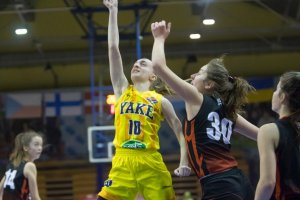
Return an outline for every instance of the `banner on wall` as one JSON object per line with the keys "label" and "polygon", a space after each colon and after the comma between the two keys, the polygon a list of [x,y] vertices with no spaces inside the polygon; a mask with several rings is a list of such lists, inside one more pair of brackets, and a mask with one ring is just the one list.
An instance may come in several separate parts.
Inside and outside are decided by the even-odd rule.
{"label": "banner on wall", "polygon": [[6,118],[10,119],[23,118],[36,118],[41,117],[42,111],[42,95],[38,93],[29,93],[11,94],[12,93],[5,95],[5,114]]}
{"label": "banner on wall", "polygon": [[264,102],[271,101],[275,85],[276,85],[276,78],[272,77],[253,77],[255,78],[251,78],[247,79],[247,80],[251,86],[252,85],[256,90],[255,92],[249,94],[248,97],[248,102],[251,103]]}
{"label": "banner on wall", "polygon": [[[92,95],[90,91],[85,91],[84,94],[84,113],[87,114],[91,114],[92,112]],[[94,107],[96,112],[98,113],[100,109],[100,101],[99,92],[95,92],[94,97]]]}
{"label": "banner on wall", "polygon": [[[113,114],[111,112],[111,106],[113,109],[113,106],[109,105],[108,101],[109,95],[114,93],[113,92],[111,88],[109,88],[102,93],[101,93],[98,91],[95,92],[93,97],[94,102],[94,106],[95,112],[99,114],[100,112],[109,114]],[[91,114],[92,112],[92,95],[90,91],[85,91],[84,94],[84,114]]]}
{"label": "banner on wall", "polygon": [[47,117],[51,117],[55,116],[59,117],[60,116],[78,116],[83,114],[82,109],[82,93],[80,92],[56,92],[52,93],[45,93],[44,96],[45,114]]}

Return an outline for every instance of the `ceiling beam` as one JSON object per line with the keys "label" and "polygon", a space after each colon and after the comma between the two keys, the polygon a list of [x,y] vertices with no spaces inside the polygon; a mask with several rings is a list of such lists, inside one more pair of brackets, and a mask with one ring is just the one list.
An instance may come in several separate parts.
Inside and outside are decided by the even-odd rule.
{"label": "ceiling beam", "polygon": [[[44,8],[26,9],[22,10],[27,13],[52,12],[67,12],[71,11],[75,9],[75,10],[78,8],[71,6],[67,7],[63,7],[49,8]],[[199,0],[182,0],[180,1],[175,1],[161,2],[163,1],[151,2],[147,3],[147,5],[152,6],[156,6],[160,5],[165,6],[175,5],[188,4],[199,3]],[[208,1],[211,3],[225,3],[244,2],[254,2],[258,0],[215,0],[213,1]],[[2,10],[1,12],[0,10],[0,15],[7,15],[16,14],[17,11],[15,10]],[[97,8],[101,3],[97,4],[90,5],[90,8],[95,7],[92,9],[97,9],[99,10],[101,8]],[[124,5],[125,7],[129,4],[121,4]],[[105,9],[103,6],[103,10]]]}
{"label": "ceiling beam", "polygon": [[[300,52],[300,38],[296,39],[290,40],[281,40],[280,43],[274,43],[274,45],[268,45],[261,41],[250,41],[228,42],[218,42],[200,43],[193,45],[188,44],[176,45],[173,46],[169,45],[166,46],[166,53],[169,58],[186,58],[187,55],[194,54],[198,56],[219,56],[225,53],[232,55],[241,54],[257,54],[266,53],[289,52]],[[59,64],[63,65],[66,64],[88,62],[89,59],[88,54],[88,49],[84,49],[82,50],[71,50],[44,52],[44,56],[42,56],[38,53],[24,53],[2,54],[0,56],[0,67],[28,67],[45,65],[45,59],[52,64]],[[107,62],[107,48],[102,49],[98,48],[95,51],[95,63],[100,62]],[[123,52],[122,56],[125,62],[135,57],[136,50],[132,47],[130,48],[121,46],[120,49],[126,48],[126,53]],[[150,57],[152,48],[152,45],[147,47],[143,47],[143,56]]]}

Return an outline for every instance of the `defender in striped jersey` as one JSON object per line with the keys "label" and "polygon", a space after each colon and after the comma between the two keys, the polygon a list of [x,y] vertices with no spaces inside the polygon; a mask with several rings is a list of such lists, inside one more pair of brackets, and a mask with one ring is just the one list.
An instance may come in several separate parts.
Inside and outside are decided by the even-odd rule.
{"label": "defender in striped jersey", "polygon": [[40,157],[42,151],[43,145],[43,140],[41,136],[37,133],[33,131],[28,131],[23,133],[18,134],[15,139],[15,146],[13,151],[10,156],[10,162],[7,166],[5,174],[0,184],[0,200],[40,200],[37,184],[37,173],[35,164],[33,162]]}
{"label": "defender in striped jersey", "polygon": [[267,199],[276,200],[300,200],[300,72],[291,71],[283,74],[280,78],[276,91],[274,91],[272,99],[272,110],[279,114],[279,120],[262,126],[259,130],[258,137],[258,145],[260,160],[260,178],[256,189],[255,200],[263,200]]}
{"label": "defender in striped jersey", "polygon": [[174,90],[185,102],[187,117],[185,121],[184,128],[185,139],[187,143],[190,163],[195,172],[199,177],[202,188],[202,200],[253,200],[254,193],[248,180],[241,171],[237,167],[237,162],[230,152],[231,145],[230,140],[234,131],[256,140],[258,128],[239,115],[242,106],[246,101],[246,94],[254,89],[243,79],[236,77],[231,77],[225,67],[221,58],[214,59],[204,66],[196,73],[191,76],[191,85],[183,80],[170,70],[166,64],[164,48],[164,43],[170,32],[170,23],[167,25],[165,21],[152,23],[151,27],[154,38],[154,43],[152,53],[152,59],[154,72]]}

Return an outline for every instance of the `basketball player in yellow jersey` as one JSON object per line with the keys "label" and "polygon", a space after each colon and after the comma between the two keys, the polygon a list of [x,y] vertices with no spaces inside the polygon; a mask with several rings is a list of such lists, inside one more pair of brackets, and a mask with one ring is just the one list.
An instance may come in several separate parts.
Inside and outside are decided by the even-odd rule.
{"label": "basketball player in yellow jersey", "polygon": [[159,93],[150,90],[158,79],[153,72],[152,63],[149,59],[140,59],[135,62],[131,71],[131,79],[134,85],[130,85],[124,74],[121,56],[119,49],[119,37],[117,20],[118,8],[118,0],[103,0],[104,4],[109,10],[108,41],[109,56],[110,74],[115,95],[117,99],[115,106],[115,135],[114,144],[116,148],[116,153],[112,161],[112,168],[107,179],[98,195],[98,200],[134,200],[139,192],[141,193],[145,200],[170,200],[175,199],[175,196],[170,173],[164,163],[161,155],[158,151],[159,145],[158,131],[160,127],[160,122],[165,118],[176,135],[180,145],[180,162],[179,167],[173,172],[179,176],[188,176],[191,170],[188,166],[187,152],[185,143],[181,128],[181,123],[177,116],[171,103]]}

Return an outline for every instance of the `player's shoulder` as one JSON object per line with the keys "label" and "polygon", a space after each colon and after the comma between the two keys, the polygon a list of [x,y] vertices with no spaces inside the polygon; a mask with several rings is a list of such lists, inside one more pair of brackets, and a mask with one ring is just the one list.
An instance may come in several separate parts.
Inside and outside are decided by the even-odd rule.
{"label": "player's shoulder", "polygon": [[279,137],[279,131],[277,126],[276,123],[267,123],[269,124],[265,124],[260,127],[258,133],[258,140],[275,139]]}
{"label": "player's shoulder", "polygon": [[260,132],[278,132],[278,128],[276,124],[277,123],[269,123],[262,125],[259,129]]}
{"label": "player's shoulder", "polygon": [[36,166],[34,162],[29,162],[31,161],[27,162],[26,163],[24,167],[24,170],[36,170]]}

